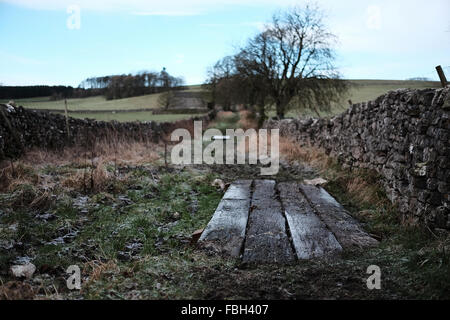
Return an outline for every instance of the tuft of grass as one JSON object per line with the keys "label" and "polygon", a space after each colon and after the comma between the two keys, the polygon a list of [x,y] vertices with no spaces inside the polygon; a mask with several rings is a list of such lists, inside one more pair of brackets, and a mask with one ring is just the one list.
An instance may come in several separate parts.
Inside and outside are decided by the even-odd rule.
{"label": "tuft of grass", "polygon": [[20,161],[10,162],[5,161],[1,164],[0,171],[0,192],[11,191],[17,187],[23,184],[35,184],[39,183],[40,179],[39,175],[35,171],[31,164]]}
{"label": "tuft of grass", "polygon": [[30,284],[18,281],[10,281],[4,284],[0,283],[0,300],[29,300],[35,298],[35,290]]}
{"label": "tuft of grass", "polygon": [[129,175],[121,175],[119,176],[115,175],[114,171],[108,170],[108,166],[103,162],[95,164],[95,166],[77,170],[75,173],[69,175],[61,181],[61,186],[81,192],[97,192],[108,191],[116,193],[124,191],[128,180]]}
{"label": "tuft of grass", "polygon": [[44,210],[51,205],[52,201],[50,193],[46,190],[24,182],[24,183],[11,185],[10,193],[2,194],[0,198],[6,207],[7,205],[12,209],[29,208],[35,210]]}

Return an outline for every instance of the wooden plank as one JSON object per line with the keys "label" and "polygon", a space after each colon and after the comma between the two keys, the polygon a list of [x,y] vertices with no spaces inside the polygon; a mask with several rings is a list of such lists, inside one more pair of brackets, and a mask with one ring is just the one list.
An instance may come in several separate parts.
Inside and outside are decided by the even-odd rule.
{"label": "wooden plank", "polygon": [[220,202],[218,207],[215,212],[213,217],[208,224],[198,242],[199,247],[219,253],[223,253],[235,257],[239,257],[243,246],[248,218],[250,203],[250,199],[244,200],[227,200],[225,199]]}
{"label": "wooden plank", "polygon": [[246,239],[244,245],[243,262],[250,263],[288,263],[296,260],[286,232],[286,222],[282,214],[281,205],[276,197],[275,190],[275,181],[269,180],[255,180],[252,201],[252,209],[249,216],[248,229]]}
{"label": "wooden plank", "polygon": [[298,183],[294,182],[288,182],[284,183],[279,183],[278,187],[282,204],[285,211],[285,215],[288,223],[293,243],[296,253],[298,259],[308,259],[335,254],[343,250],[333,233],[332,233],[314,212],[306,199],[299,191]]}
{"label": "wooden plank", "polygon": [[250,194],[251,180],[244,180],[231,184],[228,190],[218,206],[212,218],[203,232],[198,242],[199,247],[213,251],[218,253],[222,253],[230,255],[234,257],[239,257],[241,253],[244,241],[250,206]]}
{"label": "wooden plank", "polygon": [[237,180],[230,185],[223,197],[223,199],[230,200],[245,200],[250,199],[250,189],[252,181],[253,180]]}
{"label": "wooden plank", "polygon": [[252,199],[255,200],[267,199],[268,200],[276,200],[275,187],[276,182],[273,180],[255,180],[254,183],[254,189]]}
{"label": "wooden plank", "polygon": [[310,202],[321,219],[328,227],[332,231],[336,238],[344,249],[360,248],[368,246],[372,246],[378,244],[378,241],[365,232],[359,223],[323,188],[310,185],[300,185],[301,190]]}

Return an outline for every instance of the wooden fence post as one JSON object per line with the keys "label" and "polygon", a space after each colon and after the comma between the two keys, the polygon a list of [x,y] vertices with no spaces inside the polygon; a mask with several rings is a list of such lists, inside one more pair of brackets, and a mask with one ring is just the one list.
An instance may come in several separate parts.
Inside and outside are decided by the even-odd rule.
{"label": "wooden fence post", "polygon": [[66,123],[67,137],[68,142],[70,139],[70,132],[68,116],[67,99],[65,99],[65,115]]}
{"label": "wooden fence post", "polygon": [[441,83],[443,87],[447,87],[446,86],[448,83],[443,70],[441,66],[439,65],[440,66],[436,66],[436,69],[440,79]]}

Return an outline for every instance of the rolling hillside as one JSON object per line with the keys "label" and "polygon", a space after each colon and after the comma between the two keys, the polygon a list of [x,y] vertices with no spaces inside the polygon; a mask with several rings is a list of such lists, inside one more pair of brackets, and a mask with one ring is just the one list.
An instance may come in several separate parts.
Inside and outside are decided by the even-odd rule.
{"label": "rolling hillside", "polygon": [[[164,121],[177,120],[191,117],[193,114],[170,114],[160,115],[152,114],[151,109],[156,109],[161,107],[158,101],[160,94],[152,94],[122,99],[106,100],[103,96],[75,99],[67,99],[68,107],[71,116],[81,118],[86,117],[109,121],[111,120],[126,121],[147,121],[151,120],[158,121]],[[440,88],[440,82],[389,80],[351,80],[351,87],[346,97],[338,104],[334,104],[329,112],[320,112],[321,116],[332,116],[340,113],[348,107],[348,99],[355,103],[362,102],[374,99],[390,90],[402,88],[413,88],[417,89],[426,88]],[[42,98],[20,99],[16,100],[17,105],[22,105],[27,108],[55,110],[64,110],[64,100],[52,101],[48,98]],[[303,110],[301,111],[289,112],[286,116],[295,117],[301,115],[317,116],[314,112],[309,110]],[[194,92],[198,94],[202,92],[200,84],[195,86],[189,86],[186,92]],[[268,112],[270,116],[274,115],[273,112]],[[0,101],[3,103],[8,101]]]}

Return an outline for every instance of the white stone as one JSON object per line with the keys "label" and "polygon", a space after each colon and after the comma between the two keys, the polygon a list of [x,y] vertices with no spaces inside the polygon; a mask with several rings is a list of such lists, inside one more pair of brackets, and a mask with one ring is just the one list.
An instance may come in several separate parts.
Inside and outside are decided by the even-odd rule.
{"label": "white stone", "polygon": [[36,269],[35,265],[31,263],[28,263],[24,265],[13,265],[11,268],[11,272],[15,277],[20,278],[24,277],[28,279],[31,279]]}
{"label": "white stone", "polygon": [[13,112],[14,114],[15,110],[15,109],[12,105],[6,104],[7,110],[9,113]]}
{"label": "white stone", "polygon": [[328,181],[324,179],[319,177],[320,178],[317,178],[309,180],[305,179],[304,182],[304,184],[311,185],[316,185],[314,186],[320,185],[324,185],[329,182]]}
{"label": "white stone", "polygon": [[225,185],[223,181],[224,180],[219,179],[215,179],[212,184],[212,186],[219,187],[220,187],[221,190],[224,190],[225,189]]}

